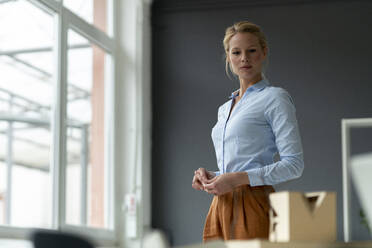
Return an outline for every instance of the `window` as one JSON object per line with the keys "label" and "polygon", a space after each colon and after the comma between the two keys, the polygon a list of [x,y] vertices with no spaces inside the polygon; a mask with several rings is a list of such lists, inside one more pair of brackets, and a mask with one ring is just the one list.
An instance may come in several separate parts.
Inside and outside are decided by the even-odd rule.
{"label": "window", "polygon": [[[50,126],[52,112],[54,80],[53,60],[54,28],[53,13],[48,13],[26,1],[10,1],[0,4],[0,14],[1,18],[0,25],[0,45],[1,49],[0,68],[2,75],[0,82],[0,150],[0,172],[1,176],[0,193],[1,216],[0,225],[23,227],[37,227],[50,228],[52,224],[52,194],[50,155],[52,137]],[[33,215],[25,215],[30,211]]]}
{"label": "window", "polygon": [[[65,1],[45,0],[13,0],[0,2],[0,69],[1,73],[0,86],[0,228],[9,232],[14,237],[26,237],[29,228],[46,228],[78,231],[89,235],[99,231],[101,240],[115,242],[114,224],[113,165],[112,137],[114,90],[113,78],[114,56],[114,39],[110,36],[112,31],[102,32],[109,29],[113,14],[110,6],[102,7],[104,1]],[[91,9],[90,23],[66,8],[75,6],[79,2],[79,9]]]}
{"label": "window", "polygon": [[112,8],[113,0],[64,0],[63,2],[64,6],[70,10],[89,23],[93,24],[96,27],[102,31],[112,36],[112,13]]}
{"label": "window", "polygon": [[105,125],[105,88],[108,78],[107,76],[110,72],[107,63],[111,60],[110,55],[103,50],[72,30],[68,30],[68,71],[67,76],[68,82],[67,86],[68,92],[66,128],[67,146],[66,205],[66,222],[70,224],[79,225],[84,225],[101,228],[109,228],[112,226],[110,218],[110,196],[106,196],[109,192],[105,189],[109,180],[106,176],[109,172],[108,164],[105,160],[106,152],[104,135]]}

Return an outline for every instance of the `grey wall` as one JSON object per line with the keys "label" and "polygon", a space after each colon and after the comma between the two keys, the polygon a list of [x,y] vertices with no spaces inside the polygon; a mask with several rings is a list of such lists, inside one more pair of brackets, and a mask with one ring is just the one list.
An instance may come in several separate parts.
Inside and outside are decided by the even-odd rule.
{"label": "grey wall", "polygon": [[[282,1],[184,0],[157,0],[153,6],[153,91],[152,222],[153,227],[165,230],[171,239],[173,245],[200,242],[205,217],[212,197],[191,188],[193,171],[202,166],[216,171],[216,160],[210,135],[211,129],[216,122],[218,106],[225,102],[232,91],[240,86],[238,82],[229,80],[224,71],[222,40],[226,27],[239,20],[249,20],[260,25],[266,34],[269,42],[270,51],[269,64],[266,74],[271,82],[288,90],[295,102],[305,155],[305,171],[300,179],[276,186],[276,190],[316,191],[321,190],[336,191],[338,195],[338,239],[343,239],[342,218],[341,118],[372,117],[372,33],[372,1]],[[353,130],[353,152],[371,151],[372,130]],[[354,208],[354,239],[368,239],[366,228],[359,223],[357,198],[353,196]]]}

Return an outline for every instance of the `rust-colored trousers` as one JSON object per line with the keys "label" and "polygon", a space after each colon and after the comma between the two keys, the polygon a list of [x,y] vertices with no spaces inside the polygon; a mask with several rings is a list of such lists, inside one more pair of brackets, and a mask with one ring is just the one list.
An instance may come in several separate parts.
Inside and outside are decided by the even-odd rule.
{"label": "rust-colored trousers", "polygon": [[214,196],[205,223],[203,235],[203,241],[209,241],[217,239],[229,240],[232,239],[245,239],[262,238],[267,239],[269,234],[269,210],[270,208],[268,194],[275,191],[272,186],[262,186],[252,187],[248,185],[238,186],[234,191],[220,196]]}

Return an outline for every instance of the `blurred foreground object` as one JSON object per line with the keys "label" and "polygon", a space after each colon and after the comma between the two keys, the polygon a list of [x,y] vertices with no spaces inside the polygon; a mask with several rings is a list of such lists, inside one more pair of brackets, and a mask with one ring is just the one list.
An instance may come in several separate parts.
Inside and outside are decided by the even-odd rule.
{"label": "blurred foreground object", "polygon": [[359,197],[363,210],[367,218],[367,222],[366,224],[369,229],[372,224],[372,153],[368,153],[366,154],[354,155],[351,159],[351,163],[350,167],[351,167],[352,182],[354,183],[358,197]]}
{"label": "blurred foreground object", "polygon": [[372,118],[355,118],[351,119],[341,119],[341,129],[342,151],[342,162],[343,196],[343,213],[344,241],[348,242],[352,240],[352,231],[351,227],[352,219],[351,211],[352,207],[351,198],[351,190],[350,175],[349,175],[352,170],[351,161],[351,153],[352,149],[351,142],[351,130],[357,128],[372,128]]}
{"label": "blurred foreground object", "polygon": [[271,242],[309,241],[326,242],[334,242],[337,238],[336,199],[336,193],[332,192],[315,192],[305,193],[284,191],[282,192],[272,193],[269,195],[271,207],[270,214],[270,229],[269,238]]}
{"label": "blurred foreground object", "polygon": [[154,230],[144,236],[143,243],[143,248],[170,248],[168,240],[166,236],[162,231],[158,230]]}
{"label": "blurred foreground object", "polygon": [[221,241],[214,241],[210,242],[191,245],[183,246],[179,246],[176,248],[372,248],[372,241],[354,242],[347,243],[341,242],[318,242],[316,241],[312,242],[306,241],[282,242],[271,242],[267,240],[252,239],[250,240],[230,240],[225,242]]}
{"label": "blurred foreground object", "polygon": [[58,231],[46,230],[36,230],[32,232],[30,239],[35,248],[94,248],[94,245],[89,241],[83,237],[68,233]]}

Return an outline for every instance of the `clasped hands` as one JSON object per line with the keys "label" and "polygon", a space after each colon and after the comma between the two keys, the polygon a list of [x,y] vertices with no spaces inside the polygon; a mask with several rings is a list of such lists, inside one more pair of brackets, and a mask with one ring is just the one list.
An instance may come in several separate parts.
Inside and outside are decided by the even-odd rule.
{"label": "clasped hands", "polygon": [[232,191],[237,185],[236,177],[235,173],[227,173],[217,176],[212,172],[208,171],[204,168],[200,168],[195,171],[192,183],[192,187],[197,190],[203,190],[210,194],[217,195],[221,195]]}

